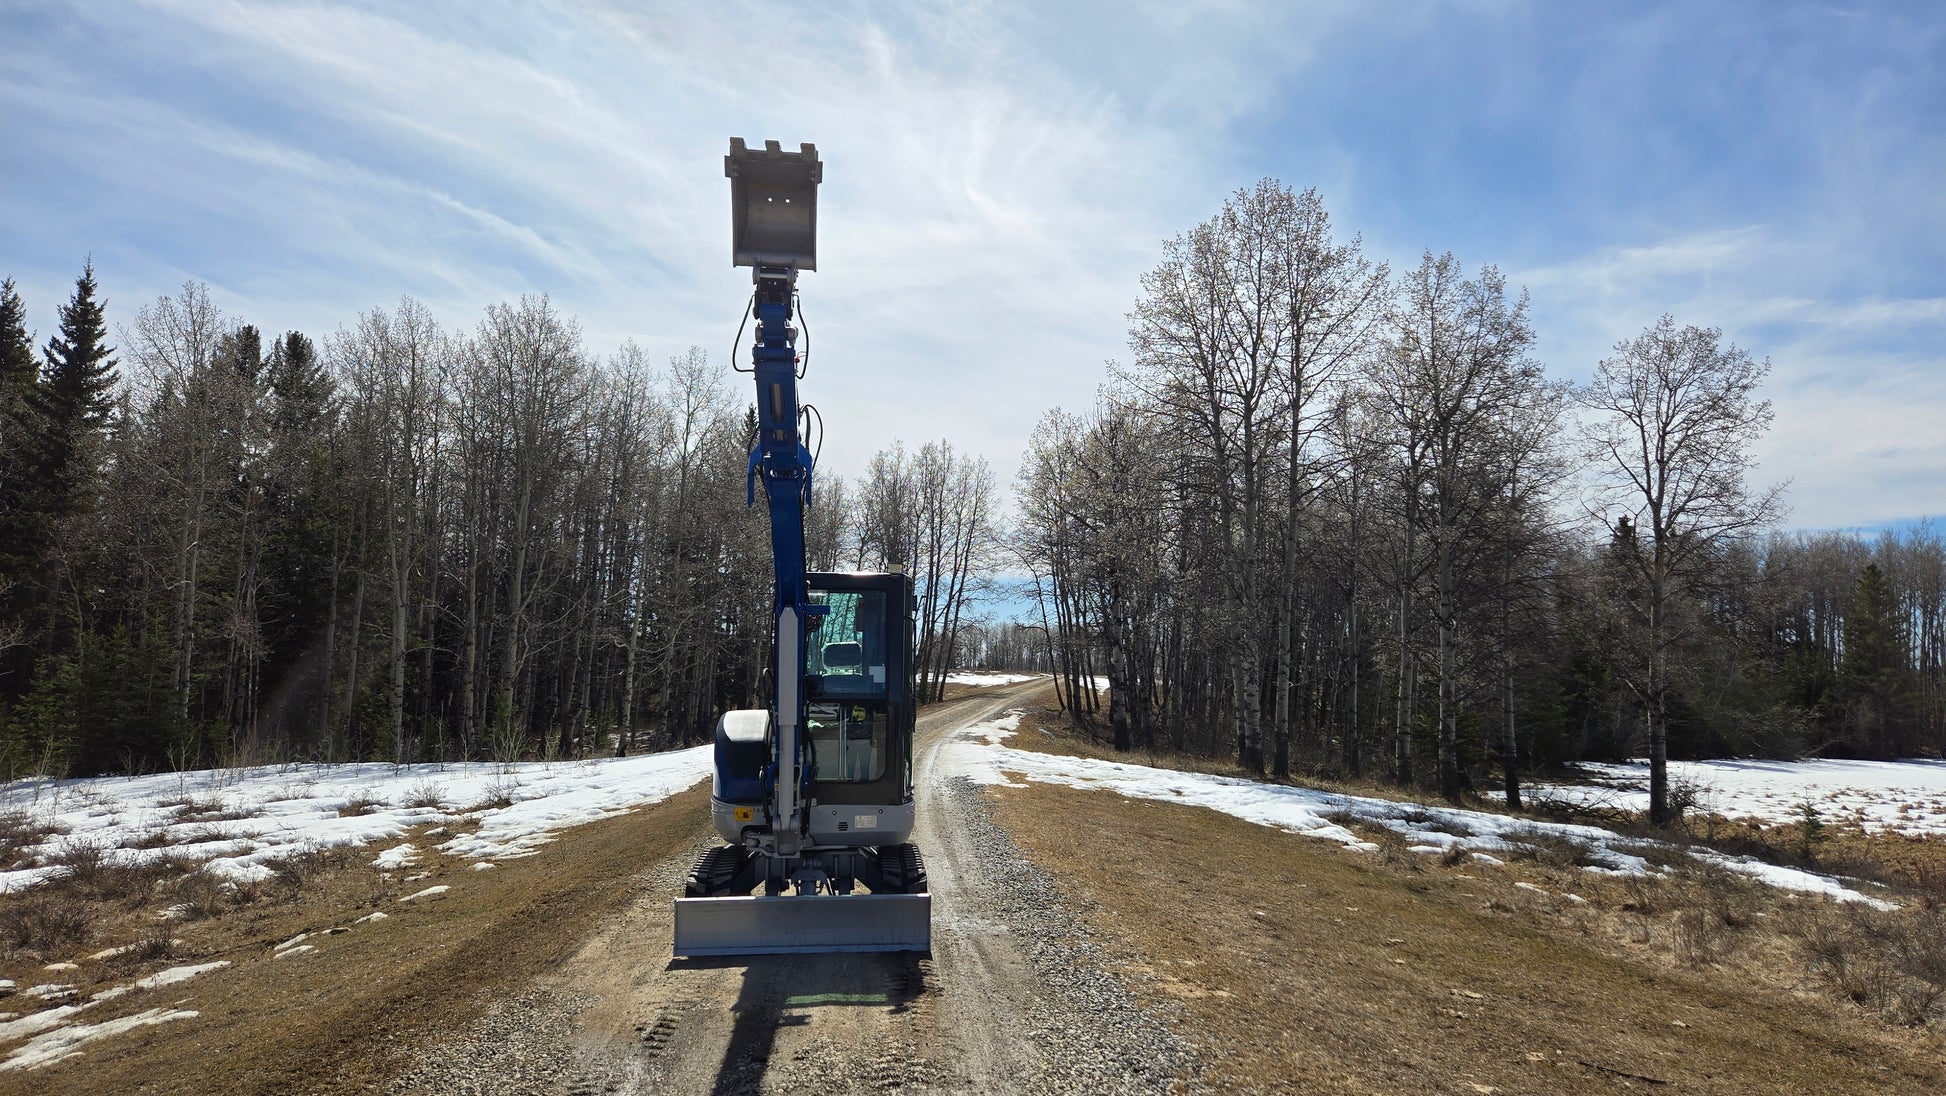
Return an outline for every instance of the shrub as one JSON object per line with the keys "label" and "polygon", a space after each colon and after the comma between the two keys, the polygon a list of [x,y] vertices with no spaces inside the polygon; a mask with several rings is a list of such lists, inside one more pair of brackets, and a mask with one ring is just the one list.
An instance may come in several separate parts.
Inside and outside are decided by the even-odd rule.
{"label": "shrub", "polygon": [[421,779],[406,789],[403,801],[404,806],[420,808],[442,809],[445,801],[445,791],[443,786],[429,779]]}
{"label": "shrub", "polygon": [[83,894],[68,888],[42,886],[24,897],[8,902],[0,915],[0,945],[4,945],[8,958],[23,950],[42,956],[73,947],[88,940],[92,933],[96,919],[96,907]]}

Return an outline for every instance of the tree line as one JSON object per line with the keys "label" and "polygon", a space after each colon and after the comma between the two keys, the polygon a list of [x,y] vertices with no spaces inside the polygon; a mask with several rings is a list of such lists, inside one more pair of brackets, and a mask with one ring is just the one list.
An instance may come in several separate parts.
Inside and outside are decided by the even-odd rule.
{"label": "tree line", "polygon": [[[1667,757],[1723,754],[1897,756],[1946,749],[1946,547],[1930,525],[1879,536],[1780,533],[1781,489],[1751,482],[1752,448],[1772,419],[1760,389],[1769,367],[1711,329],[1664,318],[1614,349],[1579,387],[1551,378],[1535,358],[1528,304],[1491,265],[1469,272],[1449,254],[1425,253],[1415,268],[1396,274],[1335,233],[1319,195],[1268,180],[1233,195],[1211,219],[1168,241],[1130,313],[1129,362],[1115,365],[1094,407],[1047,413],[1022,460],[1011,549],[1034,580],[1063,703],[1104,724],[1117,748],[1154,745],[1234,756],[1246,771],[1373,773],[1456,797],[1496,775],[1508,802],[1519,805],[1521,772],[1574,760],[1649,755],[1655,818],[1681,807],[1665,776]],[[1108,678],[1106,709],[1090,680]]]}
{"label": "tree line", "polygon": [[[721,710],[762,705],[771,639],[772,562],[764,513],[744,504],[755,411],[699,348],[658,366],[633,342],[604,357],[588,350],[578,325],[543,296],[489,306],[471,330],[445,327],[414,299],[370,311],[319,340],[294,331],[273,338],[219,310],[199,283],[140,307],[112,336],[92,263],[59,313],[59,331],[38,351],[12,280],[0,296],[0,775],[132,771],[289,759],[543,758],[701,742]],[[880,453],[858,483],[821,475],[809,519],[807,562],[812,569],[907,568],[919,584],[921,692],[936,696],[997,544],[995,486],[985,462],[937,441],[910,455],[897,444]]]}

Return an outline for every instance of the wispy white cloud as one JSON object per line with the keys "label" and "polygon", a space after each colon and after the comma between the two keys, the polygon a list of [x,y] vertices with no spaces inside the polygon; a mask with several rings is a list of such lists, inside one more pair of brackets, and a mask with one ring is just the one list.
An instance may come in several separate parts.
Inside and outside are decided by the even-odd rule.
{"label": "wispy white cloud", "polygon": [[1845,241],[1809,234],[1789,239],[1766,226],[1743,226],[1633,245],[1604,248],[1571,262],[1515,273],[1534,295],[1544,356],[1562,373],[1581,377],[1619,341],[1638,332],[1665,311],[1683,322],[1723,328],[1726,338],[1772,364],[1767,394],[1777,415],[1759,450],[1765,477],[1790,480],[1791,525],[1807,528],[1863,526],[1946,513],[1946,297],[1847,297],[1828,288],[1844,264]]}
{"label": "wispy white cloud", "polygon": [[726,349],[749,283],[728,264],[727,138],[815,140],[825,159],[819,271],[803,287],[818,354],[807,390],[832,425],[827,466],[851,473],[887,441],[950,437],[1008,474],[1042,409],[1091,401],[1104,359],[1123,355],[1125,315],[1162,239],[1211,214],[1227,192],[1268,173],[1321,187],[1344,232],[1363,231],[1381,258],[1457,246],[1469,263],[1498,262],[1532,291],[1543,359],[1572,377],[1663,312],[1716,327],[1773,363],[1778,419],[1767,471],[1796,478],[1797,522],[1824,526],[1945,510],[1923,468],[1939,456],[1924,423],[1946,418],[1939,382],[1946,285],[1935,258],[1946,237],[1946,137],[1928,99],[1944,21],[1899,9],[1840,14],[1787,4],[1774,19],[1671,3],[1618,15],[1539,4],[1176,3],[1026,4],[960,0],[912,5],[604,2],[501,5],[149,0],[125,7],[30,7],[18,24],[35,39],[0,75],[16,156],[1,168],[10,256],[36,310],[46,315],[89,250],[124,308],[198,277],[241,319],[322,332],[406,291],[463,327],[489,302],[542,290],[579,318],[598,352],[633,336],[655,353]]}
{"label": "wispy white cloud", "polygon": [[[200,276],[229,286],[246,316],[272,301],[297,310],[285,323],[314,327],[344,322],[346,291],[381,301],[411,291],[460,324],[483,303],[526,290],[548,290],[583,321],[597,350],[632,335],[665,352],[697,342],[718,353],[732,331],[748,282],[728,265],[727,189],[719,164],[729,136],[817,141],[828,165],[821,209],[821,273],[807,276],[805,296],[821,354],[810,392],[834,427],[826,459],[852,471],[883,443],[948,436],[989,455],[1006,475],[1042,406],[1091,399],[1103,359],[1120,353],[1126,307],[1161,238],[1204,213],[1208,132],[1182,128],[1182,118],[1215,123],[1296,62],[1259,37],[1230,33],[1253,17],[1232,4],[1186,14],[1166,5],[1096,24],[1095,38],[1114,43],[1121,80],[1075,70],[1065,38],[1086,24],[973,4],[929,8],[587,5],[544,9],[356,8],[151,0],[148,34],[177,52],[170,63],[221,83],[233,100],[218,119],[143,103],[137,90],[73,99],[69,116],[89,110],[121,120],[112,148],[161,166],[144,181],[159,203],[320,263],[342,283],[304,314],[301,296],[241,275],[242,260]],[[1227,34],[1238,64],[1184,63],[1174,49],[1181,40],[1217,48]],[[55,82],[49,100],[77,93]]]}

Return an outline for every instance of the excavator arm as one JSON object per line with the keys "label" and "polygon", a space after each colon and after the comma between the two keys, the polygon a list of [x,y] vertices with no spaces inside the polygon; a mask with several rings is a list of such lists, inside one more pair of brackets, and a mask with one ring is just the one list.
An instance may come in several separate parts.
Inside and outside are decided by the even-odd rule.
{"label": "excavator arm", "polygon": [[726,712],[718,722],[711,819],[725,843],[700,859],[675,910],[675,953],[690,956],[787,952],[930,950],[930,907],[922,860],[909,839],[914,823],[910,760],[915,713],[909,678],[912,580],[898,572],[812,574],[806,568],[805,513],[812,501],[813,457],[804,441],[798,387],[802,374],[793,315],[798,271],[816,270],[816,197],[823,170],[814,145],[785,153],[774,140],[758,151],[733,138],[724,169],[732,184],[733,262],[753,270],[756,329],[750,368],[755,383],[758,436],[749,460],[747,496],[753,506],[761,493],[768,512],[775,579],[772,692],[768,709]]}

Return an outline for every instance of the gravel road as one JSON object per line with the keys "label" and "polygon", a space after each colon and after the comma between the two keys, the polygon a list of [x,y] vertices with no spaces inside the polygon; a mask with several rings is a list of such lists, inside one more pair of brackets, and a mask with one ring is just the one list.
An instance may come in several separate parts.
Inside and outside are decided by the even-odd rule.
{"label": "gravel road", "polygon": [[1031,685],[986,693],[934,708],[920,719],[919,833],[934,897],[932,954],[769,956],[722,960],[670,960],[671,904],[692,855],[712,840],[699,817],[694,851],[646,868],[630,907],[590,936],[567,963],[526,987],[511,987],[473,1028],[426,1049],[421,1066],[393,1086],[394,1093],[529,1094],[849,1092],[889,1091],[1102,1093],[1163,1092],[1194,1086],[1195,1058],[1164,1021],[1134,1003],[1079,919],[1060,907],[1054,880],[1025,861],[1019,848],[989,817],[983,794],[941,761],[949,745],[970,726],[1001,714]]}

